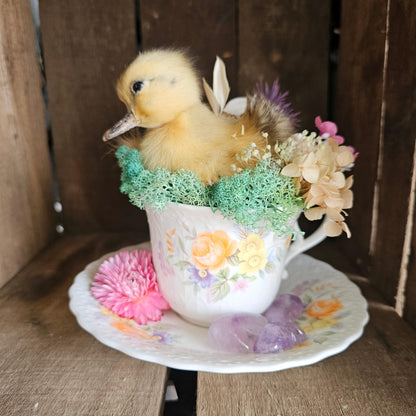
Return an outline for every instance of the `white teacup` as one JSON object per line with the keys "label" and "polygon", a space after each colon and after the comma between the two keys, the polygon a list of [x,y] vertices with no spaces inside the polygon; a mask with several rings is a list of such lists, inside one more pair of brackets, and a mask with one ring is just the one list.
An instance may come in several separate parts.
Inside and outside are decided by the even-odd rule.
{"label": "white teacup", "polygon": [[[322,226],[306,239],[299,235],[291,245],[291,235],[281,237],[270,231],[249,232],[236,223],[227,219],[219,212],[214,212],[208,207],[199,207],[180,204],[172,204],[162,211],[146,209],[149,224],[154,264],[161,293],[169,303],[171,308],[187,320],[198,325],[207,326],[221,315],[233,313],[263,313],[270,305],[277,295],[282,278],[288,277],[284,267],[295,256],[321,242],[325,237]],[[292,221],[297,228],[297,217]]]}

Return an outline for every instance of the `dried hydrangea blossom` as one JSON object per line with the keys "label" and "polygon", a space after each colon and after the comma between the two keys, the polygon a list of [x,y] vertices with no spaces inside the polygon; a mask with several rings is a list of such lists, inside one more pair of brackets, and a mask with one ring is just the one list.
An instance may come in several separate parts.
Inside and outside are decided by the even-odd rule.
{"label": "dried hydrangea blossom", "polygon": [[[326,124],[317,117],[317,127],[326,131],[323,138],[319,136],[313,145],[314,136],[309,135],[305,132],[301,134],[305,138],[301,144],[304,151],[297,155],[293,141],[289,143],[287,148],[282,151],[287,163],[283,168],[281,174],[296,179],[298,186],[298,190],[302,195],[306,203],[306,209],[305,216],[310,220],[321,219],[324,214],[331,220],[324,225],[324,232],[329,236],[338,236],[344,231],[350,237],[350,230],[344,221],[347,214],[344,210],[352,207],[353,199],[351,188],[353,181],[353,176],[346,178],[344,173],[353,165],[356,156],[351,148],[340,145],[345,140],[340,136],[336,136],[337,128],[335,123]],[[327,135],[331,134],[337,137],[331,137]]]}

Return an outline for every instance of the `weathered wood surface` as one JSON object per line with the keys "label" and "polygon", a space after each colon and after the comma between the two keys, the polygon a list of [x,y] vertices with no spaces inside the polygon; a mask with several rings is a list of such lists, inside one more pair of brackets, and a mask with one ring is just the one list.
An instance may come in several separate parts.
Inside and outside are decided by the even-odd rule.
{"label": "weathered wood surface", "polygon": [[69,312],[67,291],[75,276],[90,262],[111,251],[130,244],[138,242],[133,234],[128,236],[108,235],[95,235],[64,238],[43,252],[0,292],[0,384],[0,415],[15,416],[38,414],[47,416],[116,415],[154,416],[160,414],[163,404],[165,384],[167,371],[165,367],[134,359],[103,345],[79,327],[74,316]]}
{"label": "weathered wood surface", "polygon": [[361,272],[367,276],[369,270],[370,256],[370,245],[373,223],[373,203],[377,176],[380,136],[383,130],[382,121],[382,106],[384,79],[383,75],[386,41],[386,32],[387,0],[374,0],[363,2],[350,0],[343,2],[341,28],[336,109],[336,119],[340,132],[345,138],[347,143],[353,145],[360,153],[353,171],[355,181],[353,189],[354,193],[354,207],[350,210],[348,220],[353,236],[350,243],[343,241],[345,252],[352,262],[361,267]]}
{"label": "weathered wood surface", "polygon": [[342,415],[376,415],[409,416],[416,414],[416,400],[414,387],[416,383],[416,333],[395,312],[393,308],[385,305],[382,298],[370,287],[367,280],[355,277],[353,279],[362,289],[369,302],[370,322],[365,329],[364,335],[343,352],[311,366],[301,367],[273,373],[224,375],[209,373],[198,373],[198,393],[197,412],[198,416],[235,415],[280,415],[284,416],[297,415],[325,416]]}
{"label": "weathered wood surface", "polygon": [[[413,214],[413,224],[412,237],[410,249],[410,253],[408,269],[407,281],[404,287],[405,292],[404,293],[405,300],[404,309],[404,319],[411,323],[415,329],[416,327],[416,257],[414,253],[416,253],[416,210]],[[416,169],[415,165],[413,169]]]}
{"label": "weathered wood surface", "polygon": [[261,2],[254,0],[239,0],[239,88],[241,92],[252,89],[260,77],[270,84],[274,79],[279,78],[282,89],[290,91],[290,99],[295,110],[301,112],[300,119],[301,128],[314,129],[314,118],[320,114],[325,119],[327,112],[328,78],[329,56],[329,44],[330,0],[305,0],[295,1],[275,0],[267,2]]}
{"label": "weathered wood surface", "polygon": [[[416,168],[414,161],[416,133],[416,2],[412,0],[397,2],[390,2],[388,39],[389,43],[386,66],[384,103],[385,107],[383,150],[380,155],[382,172],[379,182],[378,219],[375,243],[373,271],[370,278],[391,304],[404,301],[397,293],[398,284],[406,281],[414,287],[416,276],[415,269],[408,269],[407,263],[410,253],[411,227],[407,230],[407,226],[413,219],[414,199],[410,208],[409,206],[412,183],[412,170]],[[408,311],[416,308],[416,296],[407,296]],[[416,320],[414,315],[412,323],[416,328]],[[402,307],[398,304],[398,310]]]}
{"label": "weathered wood surface", "polygon": [[129,0],[99,2],[80,0],[65,2],[46,0],[40,2],[40,16],[52,131],[65,229],[71,232],[141,230],[145,223],[144,216],[128,202],[127,198],[119,193],[119,171],[115,159],[101,139],[103,132],[124,115],[126,110],[116,96],[115,87],[116,80],[124,68],[135,56],[137,43],[135,13],[135,1]]}
{"label": "weathered wood surface", "polygon": [[29,2],[21,0],[0,2],[0,139],[1,149],[0,172],[0,235],[0,286],[8,280],[42,248],[54,237],[54,219],[52,189],[52,179],[46,131],[44,120],[45,114],[41,88],[41,77],[36,55],[34,31]]}
{"label": "weathered wood surface", "polygon": [[[0,386],[1,414],[14,415],[32,414],[53,415],[156,415],[161,412],[166,375],[165,367],[133,359],[101,344],[79,327],[69,310],[67,292],[75,275],[89,263],[105,253],[138,242],[134,232],[128,235],[100,234],[64,238],[43,252],[0,291],[0,378],[4,381]],[[199,373],[197,416],[212,415],[329,415],[414,415],[416,410],[414,387],[416,380],[416,334],[373,290],[365,279],[352,276],[369,301],[370,319],[363,336],[345,351],[316,364],[273,373],[225,375]]]}
{"label": "weathered wood surface", "polygon": [[205,0],[190,0],[186,2],[178,0],[141,0],[140,5],[140,12],[142,39],[142,45],[144,49],[156,47],[179,47],[188,49],[203,77],[212,85],[212,72],[216,55],[224,59],[227,67],[227,73],[231,89],[231,96],[237,96],[237,65],[238,61],[237,50],[236,1],[210,0],[208,5]]}
{"label": "weathered wood surface", "polygon": [[414,254],[412,250],[412,224],[414,220],[414,197],[415,179],[412,175],[414,168],[416,117],[416,59],[415,40],[416,6],[414,1],[392,2],[385,0],[374,0],[367,2],[343,1],[337,110],[337,119],[341,131],[360,153],[353,173],[356,179],[354,186],[355,205],[348,220],[355,238],[353,244],[344,243],[346,255],[361,268],[361,272],[369,275],[374,285],[378,287],[389,303],[402,313],[404,308],[406,319],[416,326],[415,304],[416,300]]}

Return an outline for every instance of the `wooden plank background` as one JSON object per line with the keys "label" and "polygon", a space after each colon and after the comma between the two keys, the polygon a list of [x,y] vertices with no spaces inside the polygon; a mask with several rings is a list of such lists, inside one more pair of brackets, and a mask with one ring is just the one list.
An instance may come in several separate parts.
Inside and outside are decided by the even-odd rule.
{"label": "wooden plank background", "polygon": [[315,130],[314,123],[315,116],[321,115],[325,119],[327,112],[328,89],[330,5],[330,0],[276,0],[265,2],[261,2],[254,0],[240,0],[239,5],[239,88],[241,93],[252,89],[260,78],[270,84],[278,77],[283,91],[289,90],[294,110],[301,113],[299,117],[302,129]]}
{"label": "wooden plank background", "polygon": [[363,274],[368,276],[370,265],[370,245],[373,228],[373,208],[374,192],[377,175],[379,146],[382,129],[381,121],[384,78],[383,74],[386,42],[386,21],[388,0],[372,0],[365,2],[347,0],[343,2],[341,28],[336,110],[336,120],[339,126],[339,130],[350,144],[354,146],[360,153],[353,171],[355,181],[353,189],[354,193],[354,207],[351,211],[348,219],[353,235],[351,242],[343,240],[343,246],[351,261],[361,268]]}
{"label": "wooden plank background", "polygon": [[110,148],[101,142],[102,133],[125,114],[125,108],[118,100],[115,91],[116,80],[123,69],[136,54],[137,46],[135,11],[135,1],[129,0],[96,2],[92,0],[76,0],[69,2],[46,0],[40,2],[40,15],[49,103],[57,171],[63,208],[64,226],[68,232],[119,231],[135,229],[140,233],[146,225],[142,212],[129,204],[127,198],[119,193],[119,171],[114,157],[108,154]]}
{"label": "wooden plank background", "polygon": [[0,171],[0,254],[0,286],[13,276],[16,272],[53,238],[55,226],[52,191],[52,179],[46,131],[44,120],[45,116],[41,87],[40,71],[36,56],[34,30],[29,2],[22,0],[8,0],[0,2],[0,138],[1,148]]}
{"label": "wooden plank background", "polygon": [[[147,236],[146,218],[119,193],[119,172],[114,158],[100,141],[102,133],[125,113],[115,94],[115,82],[122,70],[135,56],[139,45],[145,48],[164,46],[189,47],[191,55],[197,56],[201,73],[210,83],[213,64],[217,54],[225,59],[232,88],[232,96],[243,94],[260,78],[270,82],[279,76],[283,89],[290,90],[294,108],[302,113],[302,128],[312,128],[314,116],[328,114],[330,87],[334,82],[328,70],[330,50],[330,18],[341,2],[326,0],[273,0],[266,4],[250,0],[209,1],[190,0],[185,3],[174,0],[131,0],[95,2],[91,0],[66,2],[43,0],[40,4],[40,16],[57,181],[63,206],[63,224],[67,233],[86,233],[98,231],[137,231],[138,241]],[[342,238],[333,243],[382,291],[389,303],[416,325],[415,248],[413,183],[415,130],[415,3],[410,0],[395,3],[388,0],[344,0],[342,4],[337,92],[330,113],[335,113],[340,133],[361,152],[355,168],[355,205],[348,220],[354,234],[351,240]],[[29,8],[26,3],[5,1],[1,7],[1,92],[0,105],[9,110],[0,114],[3,147],[1,187],[7,191],[0,207],[0,222],[7,237],[0,245],[8,260],[2,268],[4,281],[53,237],[52,186],[46,142],[43,105]],[[27,121],[18,125],[17,118]],[[10,136],[20,139],[7,141]]]}
{"label": "wooden plank background", "polygon": [[142,44],[144,49],[159,47],[177,47],[187,49],[192,57],[196,58],[196,64],[202,75],[212,86],[212,71],[217,55],[224,59],[227,67],[227,75],[230,82],[231,96],[238,96],[237,83],[237,67],[238,61],[236,0],[212,0],[208,3],[203,0],[190,0],[185,3],[180,0],[141,0],[140,5]]}
{"label": "wooden plank background", "polygon": [[70,236],[60,240],[48,250],[40,254],[28,267],[24,268],[0,294],[0,363],[2,384],[0,382],[0,414],[7,416],[42,415],[79,416],[83,415],[106,416],[155,416],[162,413],[167,371],[166,367],[135,359],[102,344],[79,326],[68,307],[68,290],[76,274],[89,263],[102,255],[130,244],[135,240],[130,237],[101,234]]}
{"label": "wooden plank background", "polygon": [[348,256],[361,267],[362,273],[369,276],[391,305],[395,305],[400,315],[406,310],[406,317],[416,325],[415,308],[416,299],[415,286],[414,252],[411,248],[411,239],[414,203],[411,199],[412,173],[414,169],[416,80],[415,42],[416,34],[414,29],[416,16],[415,3],[411,1],[391,2],[384,0],[374,0],[367,2],[343,1],[337,111],[337,119],[341,128],[360,152],[354,171],[356,181],[354,185],[355,206],[349,219],[353,234],[361,236],[346,248]]}
{"label": "wooden plank background", "polygon": [[[416,297],[412,298],[411,294],[415,292],[416,278],[415,270],[407,267],[408,256],[414,256],[414,251],[410,252],[411,235],[412,227],[414,203],[410,198],[412,183],[412,172],[415,168],[416,113],[416,4],[413,0],[406,0],[399,2],[390,1],[388,35],[389,45],[386,66],[384,103],[385,109],[383,151],[380,155],[382,172],[379,182],[378,221],[371,279],[383,293],[391,304],[395,303],[399,314],[405,309],[407,318],[411,318],[415,326]],[[396,293],[401,284],[411,288],[407,297]]]}

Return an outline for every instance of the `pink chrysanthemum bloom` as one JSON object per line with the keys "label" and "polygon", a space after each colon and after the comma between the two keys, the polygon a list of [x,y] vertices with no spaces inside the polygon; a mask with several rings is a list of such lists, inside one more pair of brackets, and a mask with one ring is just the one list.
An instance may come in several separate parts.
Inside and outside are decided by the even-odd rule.
{"label": "pink chrysanthemum bloom", "polygon": [[156,276],[152,262],[152,253],[145,250],[139,251],[135,250],[131,252],[125,251],[121,252],[105,261],[101,264],[92,284],[92,295],[105,307],[121,317],[125,318],[134,319],[138,324],[143,325],[150,321],[160,321],[162,314],[162,310],[169,309],[169,305],[159,292]]}

